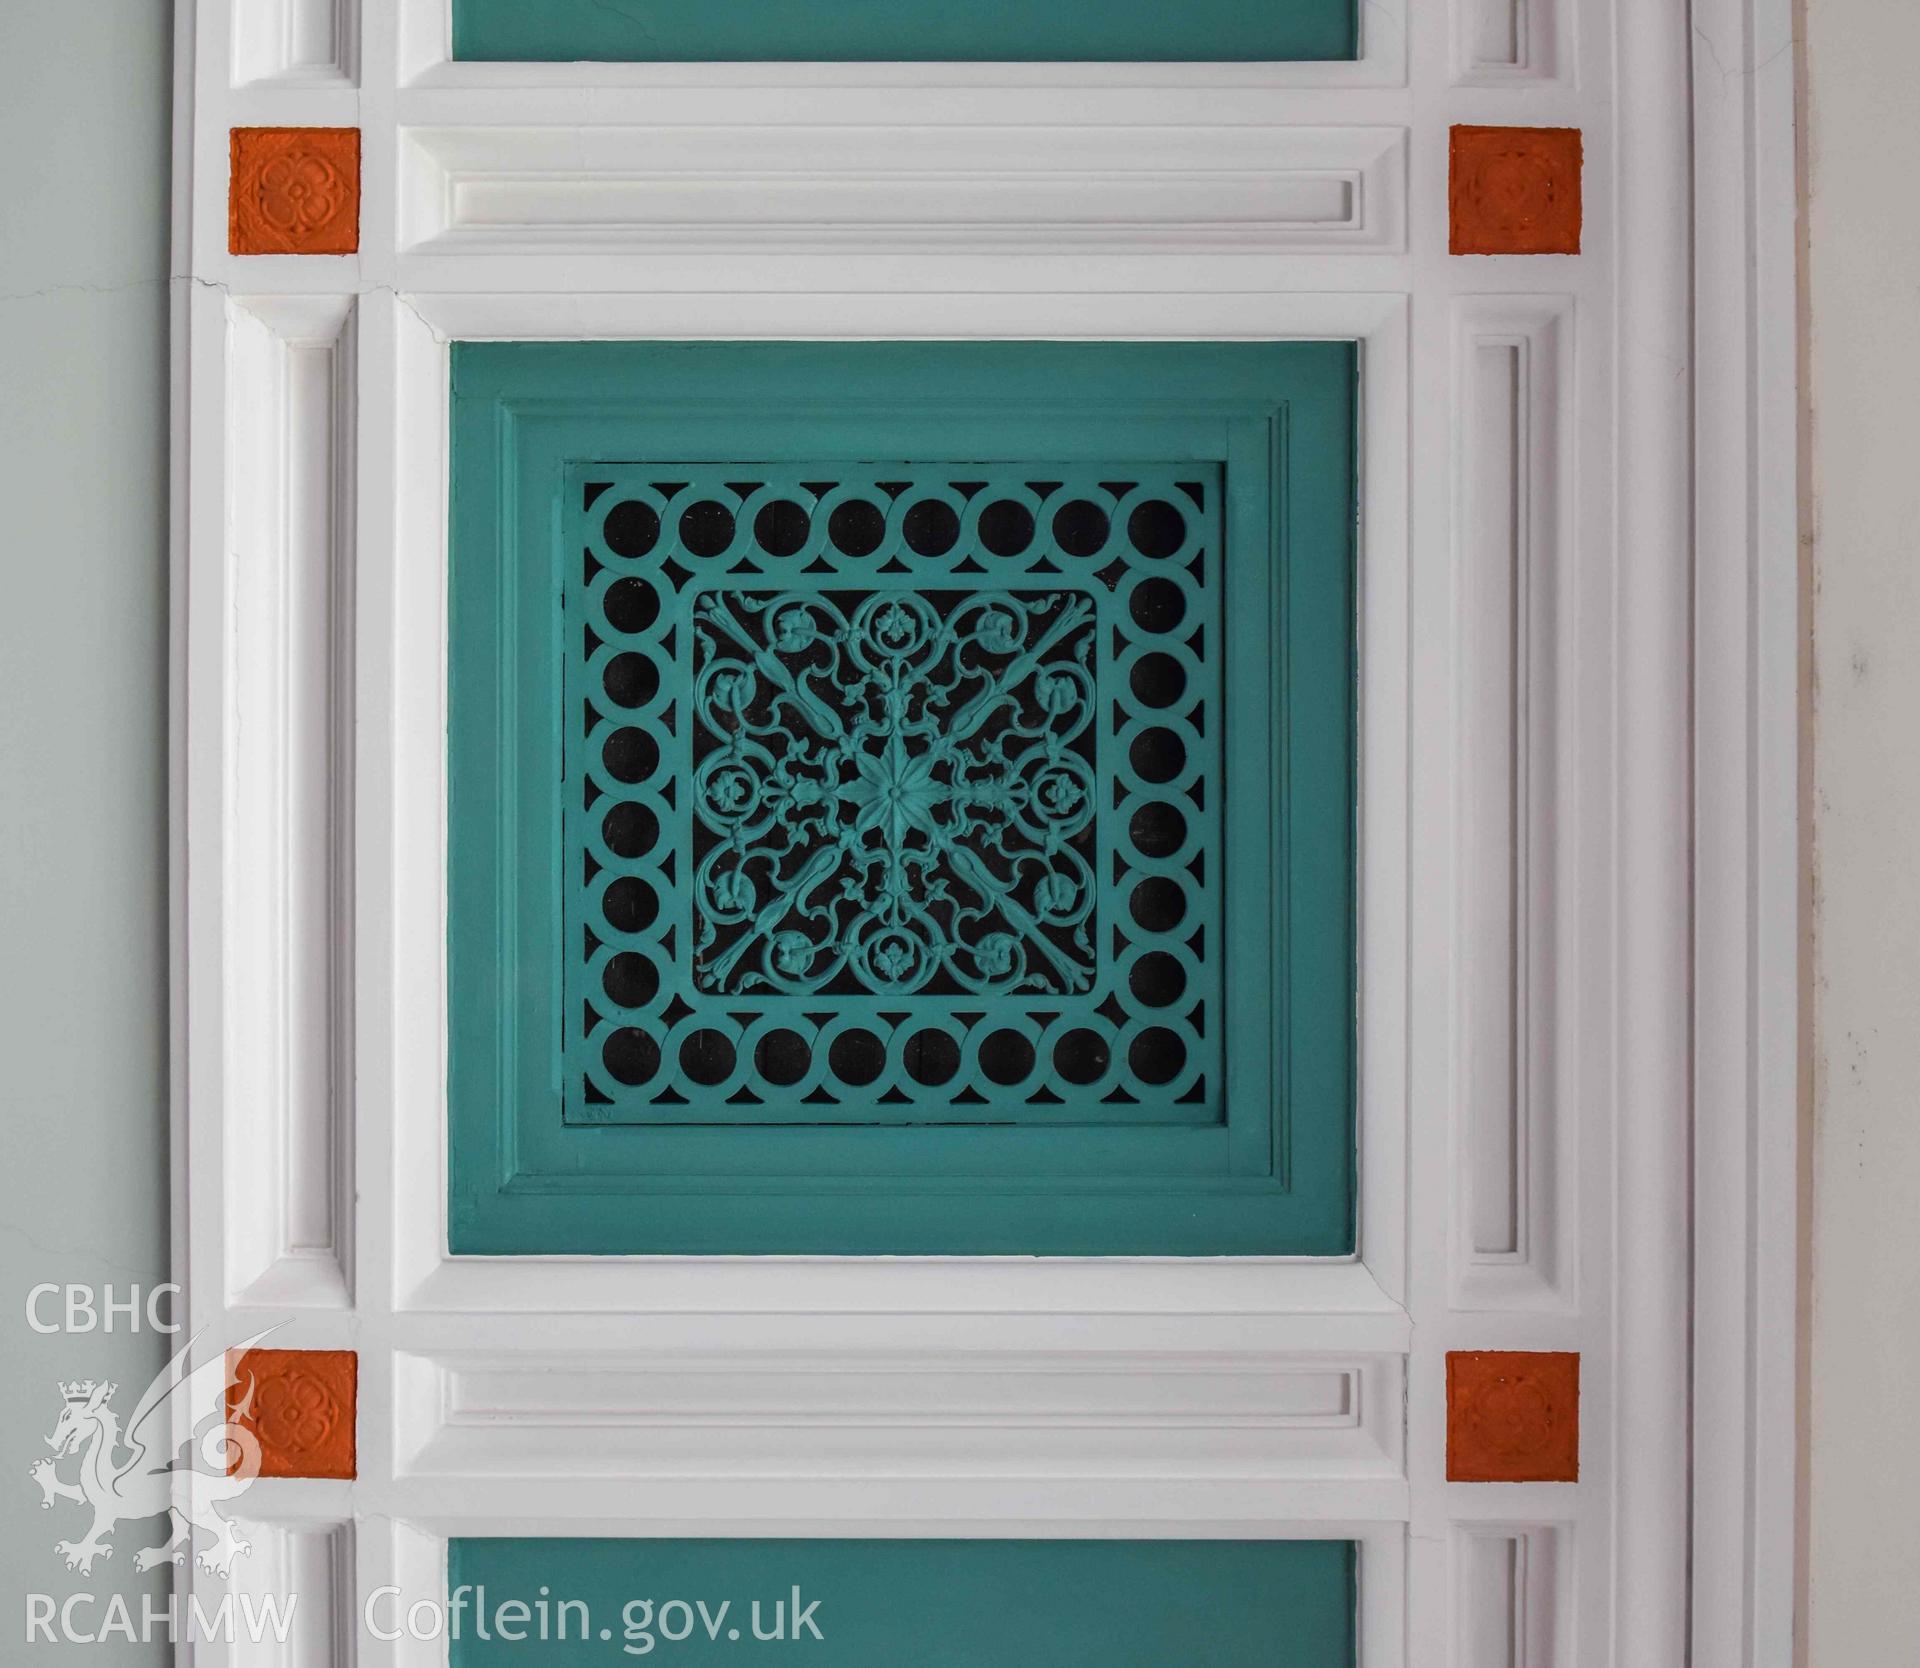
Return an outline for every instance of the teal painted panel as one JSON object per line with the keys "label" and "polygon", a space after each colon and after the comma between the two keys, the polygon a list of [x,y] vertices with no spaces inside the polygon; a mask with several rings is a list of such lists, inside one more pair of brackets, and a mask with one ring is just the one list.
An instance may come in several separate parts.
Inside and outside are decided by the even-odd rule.
{"label": "teal painted panel", "polygon": [[844,1668],[1271,1668],[1351,1668],[1355,1657],[1355,1547],[1344,1541],[657,1540],[456,1539],[449,1543],[449,1613],[461,1631],[450,1643],[449,1668],[500,1668],[533,1659],[556,1668],[591,1668],[659,1656],[689,1666],[760,1659]]}
{"label": "teal painted panel", "polygon": [[1354,0],[1188,0],[1177,8],[1152,0],[975,0],[965,7],[917,0],[640,0],[618,5],[591,0],[453,0],[453,49],[456,59],[507,61],[1240,61],[1353,59],[1357,54],[1357,10]]}
{"label": "teal painted panel", "polygon": [[455,350],[450,623],[450,1228],[457,1253],[1346,1254],[1353,1239],[1354,352],[1350,344],[1031,344],[459,344]]}

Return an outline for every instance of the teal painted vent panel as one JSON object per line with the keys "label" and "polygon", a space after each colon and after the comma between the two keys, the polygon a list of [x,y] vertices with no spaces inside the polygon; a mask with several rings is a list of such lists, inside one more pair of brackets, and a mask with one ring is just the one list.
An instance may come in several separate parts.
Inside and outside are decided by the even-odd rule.
{"label": "teal painted vent panel", "polygon": [[658,1658],[693,1667],[760,1658],[841,1668],[1062,1668],[1350,1668],[1355,1661],[1356,1553],[1351,1541],[1158,1541],[454,1539],[448,1549],[450,1668],[505,1668],[534,1659],[545,1668],[586,1668]]}
{"label": "teal painted vent panel", "polygon": [[1339,60],[1357,57],[1356,0],[1189,0],[1177,7],[1151,0],[975,0],[965,7],[915,0],[641,0],[619,5],[597,0],[452,0],[453,50],[456,59],[504,61],[1198,61]]}
{"label": "teal painted vent panel", "polygon": [[714,464],[646,469],[576,466],[567,599],[572,728],[561,790],[574,865],[562,941],[577,945],[566,1114],[572,1122],[975,1122],[1222,1122],[1220,468],[1109,461],[1092,464]]}
{"label": "teal painted vent panel", "polygon": [[450,1244],[459,1253],[1347,1254],[1353,1238],[1354,353],[1350,344],[1027,344],[458,344],[454,352],[449,744]]}

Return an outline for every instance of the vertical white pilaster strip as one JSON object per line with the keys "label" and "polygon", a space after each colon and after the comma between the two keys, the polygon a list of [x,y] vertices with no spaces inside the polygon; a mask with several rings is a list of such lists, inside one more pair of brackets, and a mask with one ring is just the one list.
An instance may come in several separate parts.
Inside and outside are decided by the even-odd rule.
{"label": "vertical white pilaster strip", "polygon": [[1680,1668],[1687,1656],[1690,1436],[1686,1397],[1674,1393],[1688,1382],[1691,1128],[1691,808],[1692,380],[1690,325],[1689,35],[1687,10],[1667,0],[1618,0],[1614,216],[1617,230],[1616,582],[1614,1011],[1611,1044],[1616,1140],[1615,1393],[1612,1424],[1617,1509],[1613,1518],[1616,1637],[1612,1660],[1624,1668]]}
{"label": "vertical white pilaster strip", "polygon": [[233,1301],[278,1306],[347,1308],[352,1295],[351,746],[354,310],[349,297],[267,297],[228,308],[227,566],[237,626],[230,647],[227,883],[234,910],[228,925],[226,1164],[230,1201],[226,1290]]}
{"label": "vertical white pilaster strip", "polygon": [[1793,1659],[1796,1573],[1799,1228],[1798,1156],[1801,914],[1799,663],[1802,639],[1799,531],[1798,199],[1795,148],[1794,8],[1790,0],[1694,0],[1695,285],[1694,348],[1697,368],[1696,847],[1712,859],[1698,864],[1695,931],[1695,1158],[1693,1668],[1787,1668]]}
{"label": "vertical white pilaster strip", "polygon": [[1454,352],[1460,414],[1455,443],[1454,560],[1460,583],[1460,1072],[1454,1166],[1453,1303],[1464,1308],[1563,1307],[1571,1298],[1573,1096],[1563,1092],[1562,1012],[1573,969],[1561,967],[1568,876],[1557,861],[1572,814],[1562,728],[1565,669],[1573,662],[1565,569],[1571,555],[1574,311],[1570,296],[1467,296],[1455,301]]}

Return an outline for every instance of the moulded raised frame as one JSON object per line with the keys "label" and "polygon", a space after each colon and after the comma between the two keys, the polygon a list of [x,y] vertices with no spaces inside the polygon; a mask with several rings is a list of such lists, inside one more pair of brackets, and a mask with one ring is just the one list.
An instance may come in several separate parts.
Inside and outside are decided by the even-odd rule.
{"label": "moulded raised frame", "polygon": [[[1363,899],[1359,1127],[1362,1178],[1357,1268],[1336,1260],[1024,1259],[621,1259],[453,1258],[445,1253],[444,1219],[396,1200],[391,1259],[396,1307],[551,1313],[557,1310],[644,1311],[664,1300],[677,1309],[858,1309],[1108,1313],[1324,1310],[1371,1317],[1403,1339],[1404,1221],[1395,1204],[1404,1185],[1405,1040],[1396,993],[1405,981],[1404,904],[1386,880]],[[527,298],[418,296],[391,313],[402,371],[396,401],[418,415],[397,434],[401,544],[419,555],[394,558],[393,640],[440,645],[440,655],[410,655],[390,673],[396,758],[390,806],[397,867],[410,879],[395,886],[393,1067],[394,1173],[436,1176],[445,1204],[444,733],[445,438],[428,413],[444,406],[446,337],[516,339],[539,335],[540,302]],[[877,333],[950,339],[1077,336],[1101,339],[1351,337],[1362,345],[1363,447],[1375,461],[1362,469],[1362,859],[1388,878],[1404,868],[1406,665],[1395,635],[1406,619],[1404,468],[1406,328],[1398,298],[1292,297],[1285,306],[1246,297],[1184,298],[1171,305],[1133,297],[1096,306],[1074,297],[972,297],[952,295],[905,301],[863,296],[859,304]],[[849,296],[699,300],[601,296],[591,299],[586,336],[803,339],[842,336]]]}

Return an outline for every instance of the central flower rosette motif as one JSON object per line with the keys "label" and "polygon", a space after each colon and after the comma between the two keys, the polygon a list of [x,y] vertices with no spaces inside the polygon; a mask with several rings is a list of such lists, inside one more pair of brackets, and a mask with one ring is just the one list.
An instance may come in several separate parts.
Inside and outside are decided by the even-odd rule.
{"label": "central flower rosette motif", "polygon": [[339,207],[343,183],[337,171],[325,158],[308,151],[294,150],[270,160],[260,172],[258,198],[260,213],[267,222],[283,233],[318,226],[332,217]]}
{"label": "central flower rosette motif", "polygon": [[929,993],[1090,990],[1094,973],[1093,762],[1095,607],[1085,592],[817,592],[709,592],[695,607],[697,725],[694,775],[696,984],[710,991]]}

